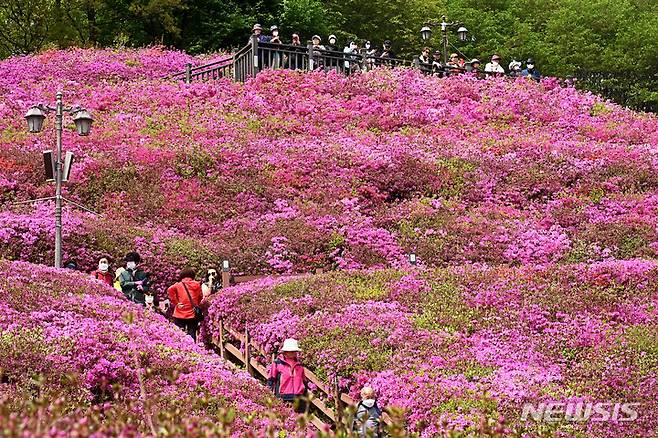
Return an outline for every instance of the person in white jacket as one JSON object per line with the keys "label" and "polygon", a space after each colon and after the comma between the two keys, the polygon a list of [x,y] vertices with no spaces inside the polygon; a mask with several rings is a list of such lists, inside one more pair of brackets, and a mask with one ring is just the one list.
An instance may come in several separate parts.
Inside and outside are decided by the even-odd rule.
{"label": "person in white jacket", "polygon": [[494,54],[491,59],[491,62],[487,63],[485,66],[485,73],[505,74],[505,70],[504,69],[500,64],[501,59],[500,55],[496,54]]}

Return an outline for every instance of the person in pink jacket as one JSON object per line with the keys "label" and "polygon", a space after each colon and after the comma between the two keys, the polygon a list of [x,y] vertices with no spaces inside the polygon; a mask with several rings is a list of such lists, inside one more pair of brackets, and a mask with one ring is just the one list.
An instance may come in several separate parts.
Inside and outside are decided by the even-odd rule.
{"label": "person in pink jacket", "polygon": [[303,365],[299,362],[298,355],[300,351],[297,340],[293,339],[286,339],[281,349],[281,353],[277,359],[272,363],[269,369],[268,387],[274,392],[275,396],[283,400],[294,404],[295,412],[304,412],[306,409],[306,404],[304,399],[307,391],[307,380],[304,371]]}

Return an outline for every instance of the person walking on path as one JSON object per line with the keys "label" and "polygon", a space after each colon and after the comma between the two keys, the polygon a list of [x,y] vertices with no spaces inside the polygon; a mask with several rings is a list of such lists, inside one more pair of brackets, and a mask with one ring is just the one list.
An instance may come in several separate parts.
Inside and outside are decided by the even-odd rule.
{"label": "person walking on path", "polygon": [[121,289],[128,300],[144,305],[145,305],[145,294],[150,291],[150,285],[147,274],[139,267],[142,261],[140,255],[136,252],[129,252],[125,257],[126,266],[125,270],[120,273],[119,280]]}
{"label": "person walking on path", "polygon": [[269,375],[267,383],[268,387],[274,392],[275,396],[289,403],[293,403],[295,411],[299,413],[306,411],[306,403],[304,399],[307,391],[307,380],[305,374],[303,365],[299,361],[298,354],[300,351],[297,340],[290,338],[285,340],[281,349],[281,354],[271,365],[269,369]]}
{"label": "person walking on path", "polygon": [[379,438],[382,436],[380,419],[383,413],[377,404],[376,396],[373,388],[367,386],[362,388],[361,393],[361,400],[358,404],[356,413],[352,425],[352,429],[358,437],[374,437]]}
{"label": "person walking on path", "polygon": [[209,268],[204,278],[202,285],[202,289],[203,299],[205,299],[211,295],[218,292],[222,287],[221,279],[218,276],[218,271],[214,268]]}
{"label": "person walking on path", "polygon": [[196,274],[193,269],[187,268],[181,271],[179,275],[178,282],[168,288],[167,292],[171,305],[174,309],[173,314],[173,318],[174,324],[185,331],[196,342],[196,336],[200,320],[200,304],[203,298],[201,283],[194,280]]}
{"label": "person walking on path", "polygon": [[112,287],[113,285],[114,279],[112,275],[109,271],[109,263],[107,258],[104,257],[99,260],[98,269],[91,274],[95,277],[95,279],[100,281]]}

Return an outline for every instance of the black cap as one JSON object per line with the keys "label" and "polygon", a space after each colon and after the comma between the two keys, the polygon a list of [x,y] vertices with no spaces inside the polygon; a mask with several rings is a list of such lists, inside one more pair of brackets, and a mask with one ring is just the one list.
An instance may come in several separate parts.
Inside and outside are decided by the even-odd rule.
{"label": "black cap", "polygon": [[390,40],[385,40],[383,44],[385,45],[383,46],[390,46],[392,45]]}

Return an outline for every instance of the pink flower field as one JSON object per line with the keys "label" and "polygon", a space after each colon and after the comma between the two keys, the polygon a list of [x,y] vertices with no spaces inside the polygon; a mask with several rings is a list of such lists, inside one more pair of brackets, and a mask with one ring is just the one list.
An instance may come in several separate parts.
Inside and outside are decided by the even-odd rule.
{"label": "pink flower field", "polygon": [[[41,152],[54,147],[54,122],[49,116],[43,134],[28,134],[23,116],[31,104],[53,102],[56,91],[63,90],[65,103],[85,105],[96,119],[90,137],[77,137],[68,118],[63,147],[77,156],[70,182],[65,185],[65,196],[100,213],[95,215],[66,207],[64,214],[64,257],[91,271],[101,256],[110,255],[117,266],[125,252],[138,250],[161,295],[183,266],[204,270],[229,258],[234,272],[284,275],[224,290],[210,300],[203,335],[216,334],[220,317],[241,330],[247,325],[256,339],[273,351],[287,335],[299,337],[305,362],[325,379],[338,375],[343,389],[355,396],[366,382],[378,389],[382,404],[405,416],[407,432],[425,437],[447,434],[477,434],[489,425],[505,436],[656,436],[658,389],[658,119],[653,115],[636,113],[545,78],[540,84],[524,80],[424,77],[414,70],[383,69],[347,78],[335,74],[268,71],[242,85],[225,80],[187,85],[165,77],[203,60],[157,47],[138,50],[86,50],[52,51],[0,61],[0,258],[0,307],[1,430],[19,430],[22,424],[36,434],[58,417],[53,435],[77,427],[110,435],[153,432],[143,413],[180,434],[195,435],[223,423],[236,436],[249,431],[259,436],[286,428],[292,436],[299,433],[291,413],[275,403],[255,381],[227,369],[213,354],[193,345],[161,317],[144,313],[80,274],[60,273],[42,266],[53,260],[53,204],[13,205],[16,201],[52,196],[54,187],[44,181]],[[638,403],[635,421],[522,421],[523,403]],[[182,407],[193,402],[197,422],[183,425],[155,413]],[[46,412],[34,400],[57,400],[59,408]],[[418,256],[418,266],[409,265],[408,253]],[[332,272],[310,276],[317,267]]]}
{"label": "pink flower field", "polygon": [[[305,361],[322,377],[338,375],[343,386],[354,398],[365,383],[378,389],[383,404],[404,409],[410,431],[429,437],[455,431],[477,431],[482,422],[505,420],[499,427],[508,436],[653,436],[658,430],[654,414],[658,409],[658,263],[640,259],[586,264],[509,267],[471,266],[447,269],[382,270],[276,279],[236,286],[212,300],[205,331],[217,335],[220,317],[234,327],[248,326],[253,337],[270,351],[275,351],[286,337],[301,338]],[[638,402],[638,417],[636,421],[582,422],[566,420],[548,424],[520,421],[523,403]]]}
{"label": "pink flower field", "polygon": [[59,272],[55,269],[26,263],[1,261],[0,302],[0,428],[3,436],[139,436],[145,432],[168,430],[171,436],[275,436],[280,429],[292,435],[299,433],[293,415],[245,373],[236,373],[215,355],[193,344],[189,338],[162,317],[124,300],[122,294],[80,273]]}

